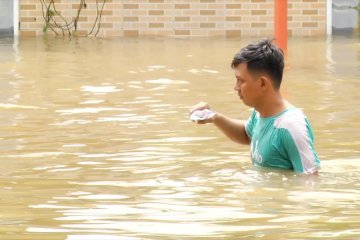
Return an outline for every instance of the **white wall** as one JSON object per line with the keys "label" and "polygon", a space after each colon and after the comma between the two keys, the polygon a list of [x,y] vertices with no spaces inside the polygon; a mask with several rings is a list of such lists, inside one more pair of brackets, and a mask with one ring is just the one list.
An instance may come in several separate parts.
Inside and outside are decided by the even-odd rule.
{"label": "white wall", "polygon": [[14,2],[13,21],[14,31],[14,35],[17,36],[19,35],[19,0],[13,0]]}

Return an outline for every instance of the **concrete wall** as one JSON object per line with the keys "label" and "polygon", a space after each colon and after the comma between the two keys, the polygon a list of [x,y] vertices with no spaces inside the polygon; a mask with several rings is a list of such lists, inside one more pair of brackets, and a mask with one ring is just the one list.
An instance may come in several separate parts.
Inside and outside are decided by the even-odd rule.
{"label": "concrete wall", "polygon": [[333,0],[332,15],[332,32],[333,34],[350,35],[358,31],[359,25],[359,12],[358,8],[360,4],[360,0]]}
{"label": "concrete wall", "polygon": [[14,21],[13,20],[13,0],[1,0],[0,3],[0,36],[12,36],[13,34]]}
{"label": "concrete wall", "polygon": [[[272,37],[274,30],[274,0],[107,0],[105,5],[101,22],[101,28],[98,36],[108,37],[115,36],[144,36],[151,35],[173,37],[210,37],[214,36],[229,37],[251,36]],[[288,0],[288,27],[290,36],[317,36],[326,34],[326,0]],[[43,34],[44,20],[40,0],[20,0],[20,36],[34,36]],[[79,35],[88,33],[91,29],[96,18],[96,0],[86,0],[87,8],[82,11],[79,21],[78,30]],[[55,0],[57,9],[67,21],[71,21],[76,15],[80,0]],[[103,0],[99,0],[99,7],[101,7]]]}

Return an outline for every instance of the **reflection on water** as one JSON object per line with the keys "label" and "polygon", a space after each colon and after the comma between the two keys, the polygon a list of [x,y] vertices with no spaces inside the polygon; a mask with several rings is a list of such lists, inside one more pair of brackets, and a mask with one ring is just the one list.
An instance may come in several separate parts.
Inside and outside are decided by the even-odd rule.
{"label": "reflection on water", "polygon": [[250,110],[243,105],[233,91],[234,77],[229,64],[235,52],[251,40],[177,40],[123,39],[119,40],[81,39],[23,39],[15,52],[11,44],[1,44],[0,73],[2,92],[0,99],[1,149],[2,155],[0,167],[1,220],[0,239],[66,239],[70,240],[91,239],[111,240],[126,239],[264,239],[355,239],[360,237],[360,182],[360,130],[359,89],[360,65],[360,45],[356,39],[294,39],[290,40],[283,91],[289,101],[303,108],[311,120],[315,131],[317,152],[322,160],[321,175],[312,177],[296,176],[292,173],[251,167],[248,147],[236,145],[225,138],[212,125],[196,126],[187,119],[188,107],[201,100],[206,100],[217,110],[238,118],[247,118]]}

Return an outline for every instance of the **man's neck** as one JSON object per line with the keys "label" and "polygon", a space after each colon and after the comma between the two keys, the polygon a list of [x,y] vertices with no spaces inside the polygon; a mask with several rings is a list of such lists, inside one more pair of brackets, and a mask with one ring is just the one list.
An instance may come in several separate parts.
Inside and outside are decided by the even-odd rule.
{"label": "man's neck", "polygon": [[288,105],[288,104],[282,97],[280,93],[276,94],[271,97],[264,100],[263,104],[254,108],[260,113],[260,117],[264,118],[267,117],[271,117],[276,115],[282,112],[287,109]]}

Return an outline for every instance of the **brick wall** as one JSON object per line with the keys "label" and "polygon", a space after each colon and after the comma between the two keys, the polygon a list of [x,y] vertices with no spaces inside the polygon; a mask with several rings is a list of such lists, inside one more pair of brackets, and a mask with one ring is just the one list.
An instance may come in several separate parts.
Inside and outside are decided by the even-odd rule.
{"label": "brick wall", "polygon": [[[183,37],[193,36],[207,37],[218,36],[234,37],[247,36],[273,36],[274,28],[274,13],[273,0],[107,0],[103,12],[101,20],[101,26],[98,36],[140,36],[153,35],[173,37],[179,36]],[[289,35],[300,36],[326,35],[326,0],[288,0],[288,21]],[[20,0],[20,36],[34,36],[43,34],[44,21],[41,0]],[[83,35],[90,32],[96,19],[97,6],[95,0],[86,0],[87,7],[82,10],[78,24],[78,34]],[[68,23],[76,16],[80,0],[55,0],[56,11],[57,9]],[[98,9],[101,8],[103,0],[99,0]]]}
{"label": "brick wall", "polygon": [[326,35],[327,21],[327,14],[326,10],[327,0],[288,0],[288,34],[291,36],[311,36]]}

